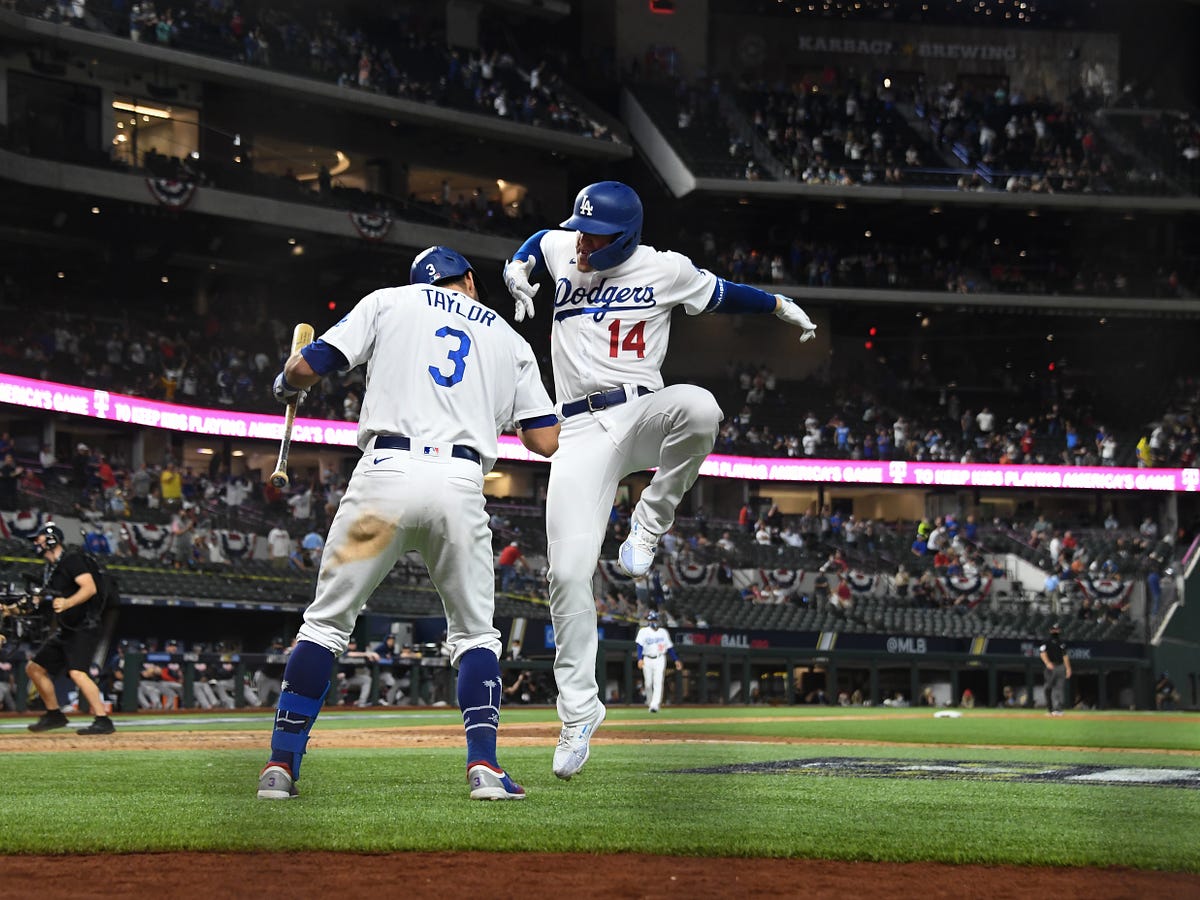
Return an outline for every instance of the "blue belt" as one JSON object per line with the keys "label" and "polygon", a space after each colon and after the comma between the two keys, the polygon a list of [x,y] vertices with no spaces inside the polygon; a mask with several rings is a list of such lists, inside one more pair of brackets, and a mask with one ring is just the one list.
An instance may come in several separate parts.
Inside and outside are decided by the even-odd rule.
{"label": "blue belt", "polygon": [[[562,417],[567,418],[585,412],[594,412],[625,403],[629,399],[624,386],[606,390],[593,392],[578,400],[564,403],[562,407]],[[637,385],[636,392],[638,396],[643,396],[654,392],[649,389]]]}
{"label": "blue belt", "polygon": [[[400,435],[377,435],[374,440],[374,449],[387,449],[410,450],[410,438]],[[472,461],[481,464],[481,457],[474,449],[461,445],[454,445],[451,452],[453,457]]]}

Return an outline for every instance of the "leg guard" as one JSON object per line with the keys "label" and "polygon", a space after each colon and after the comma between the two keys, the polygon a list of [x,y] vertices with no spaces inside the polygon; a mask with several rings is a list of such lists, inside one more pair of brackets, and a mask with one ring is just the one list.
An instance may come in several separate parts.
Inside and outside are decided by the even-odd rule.
{"label": "leg guard", "polygon": [[285,689],[280,695],[271,740],[271,761],[286,763],[290,767],[293,778],[298,780],[301,761],[306,749],[310,733],[330,687],[329,682],[319,698],[306,697]]}
{"label": "leg guard", "polygon": [[463,718],[467,747],[467,764],[471,765],[477,762],[487,763],[497,769],[496,749],[502,690],[498,658],[489,648],[477,647],[464,654],[460,659],[457,689],[458,701]]}

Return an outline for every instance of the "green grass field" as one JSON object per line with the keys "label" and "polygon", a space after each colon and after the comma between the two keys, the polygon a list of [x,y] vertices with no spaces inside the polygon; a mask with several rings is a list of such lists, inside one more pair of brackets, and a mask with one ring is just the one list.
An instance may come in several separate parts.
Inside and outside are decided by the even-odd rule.
{"label": "green grass field", "polygon": [[[553,739],[505,747],[503,725],[556,722],[550,709],[505,709],[502,722],[500,760],[529,792],[525,802],[488,804],[469,801],[464,778],[465,751],[437,746],[390,749],[314,749],[305,760],[299,800],[272,803],[255,799],[255,781],[266,754],[270,717],[265,714],[118,718],[120,733],[211,730],[262,733],[259,749],[231,739],[231,750],[107,750],[101,737],[70,753],[20,752],[20,735],[30,719],[0,719],[0,846],[8,854],[97,851],[236,850],[305,848],[361,851],[444,850],[642,852],[689,856],[736,856],[1130,867],[1200,872],[1200,717],[1184,715],[1073,713],[1061,719],[993,711],[966,711],[959,719],[937,719],[930,711],[755,708],[669,708],[658,718],[637,709],[613,708],[583,774],[563,783],[549,772]],[[457,724],[457,710],[331,712],[322,715],[315,733]]]}

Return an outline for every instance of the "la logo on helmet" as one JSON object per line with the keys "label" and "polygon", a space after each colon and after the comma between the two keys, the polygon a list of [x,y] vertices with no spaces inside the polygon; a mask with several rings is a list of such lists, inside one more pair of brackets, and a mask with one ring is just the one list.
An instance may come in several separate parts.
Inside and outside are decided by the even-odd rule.
{"label": "la logo on helmet", "polygon": [[579,209],[579,214],[589,216],[593,215],[593,208],[588,197],[584,195],[580,202]]}

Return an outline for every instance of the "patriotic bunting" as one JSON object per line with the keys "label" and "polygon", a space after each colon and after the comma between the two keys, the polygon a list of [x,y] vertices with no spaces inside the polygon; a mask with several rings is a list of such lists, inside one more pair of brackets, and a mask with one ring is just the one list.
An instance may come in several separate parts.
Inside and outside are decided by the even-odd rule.
{"label": "patriotic bunting", "polygon": [[350,212],[350,218],[359,235],[369,241],[382,241],[387,235],[392,225],[393,220],[391,216],[386,214],[378,214]]}
{"label": "patriotic bunting", "polygon": [[1116,575],[1094,578],[1090,574],[1086,574],[1077,579],[1077,583],[1086,596],[1093,600],[1108,605],[1115,603],[1123,604],[1134,587],[1132,581],[1126,581]]}
{"label": "patriotic bunting", "polygon": [[715,581],[716,568],[715,564],[702,565],[697,563],[691,563],[683,565],[668,563],[667,568],[673,582],[681,586],[690,587],[696,587],[711,584]]}
{"label": "patriotic bunting", "polygon": [[169,548],[172,535],[168,529],[154,524],[143,524],[133,523],[130,527],[130,542],[136,555],[142,558],[151,559],[157,559]]}
{"label": "patriotic bunting", "polygon": [[217,531],[225,556],[231,560],[240,559],[248,556],[252,556],[257,536],[255,535],[221,529]]}
{"label": "patriotic bunting", "polygon": [[0,513],[0,532],[6,538],[31,538],[42,525],[46,519],[45,514],[35,509]]}
{"label": "patriotic bunting", "polygon": [[843,576],[848,583],[853,593],[863,594],[871,592],[876,585],[877,577],[874,575],[854,569],[847,571]]}
{"label": "patriotic bunting", "polygon": [[196,190],[196,183],[176,179],[158,178],[151,177],[145,180],[152,196],[163,206],[174,209],[183,209],[189,204]]}

